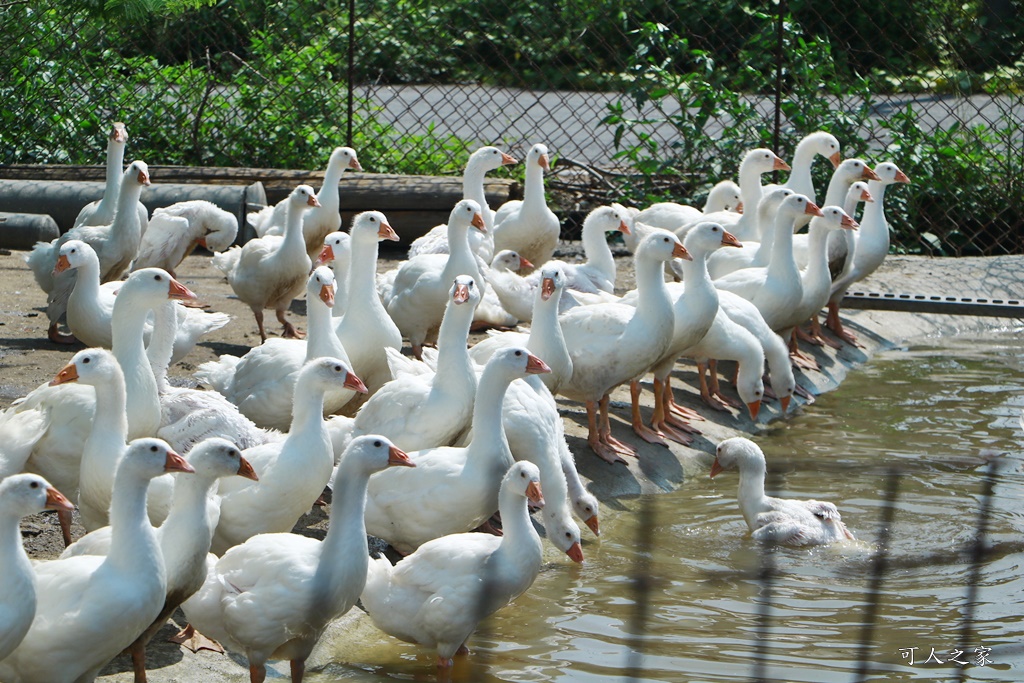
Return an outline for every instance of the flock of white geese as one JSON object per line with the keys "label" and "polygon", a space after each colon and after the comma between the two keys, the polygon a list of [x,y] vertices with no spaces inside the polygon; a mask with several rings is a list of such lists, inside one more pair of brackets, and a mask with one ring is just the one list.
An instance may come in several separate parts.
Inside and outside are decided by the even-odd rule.
{"label": "flock of white geese", "polygon": [[[617,385],[631,384],[635,434],[650,443],[690,442],[694,413],[674,403],[670,373],[680,357],[699,363],[702,395],[715,408],[732,402],[703,368],[711,360],[737,361],[736,390],[753,417],[767,393],[786,407],[797,388],[792,365],[813,362],[796,349],[797,334],[836,345],[815,323],[822,307],[836,336],[855,344],[837,315],[845,288],[877,269],[889,248],[883,205],[886,186],[910,181],[894,164],[841,158],[839,141],[820,131],[801,140],[786,184],[762,186],[762,173],[791,168],[769,149],[751,149],[741,162],[738,181],[715,185],[704,209],[663,202],[638,211],[614,204],[593,209],[583,224],[584,263],[553,261],[560,225],[543,196],[549,150],[537,143],[526,154],[524,197],[490,210],[483,193],[485,173],[518,160],[491,146],[473,152],[465,169],[464,194],[446,223],[416,241],[397,270],[377,275],[378,243],[398,238],[382,212],[358,213],[347,232],[340,231],[339,182],[347,169],[361,169],[354,150],[339,146],[331,155],[320,192],[301,184],[282,202],[248,217],[259,236],[235,248],[236,219],[208,202],[182,202],[149,215],[138,199],[151,180],[144,161],[123,166],[126,130],[116,123],[109,139],[107,187],[102,200],[84,208],[73,229],[25,258],[47,298],[51,340],[86,343],[57,376],[0,414],[0,679],[6,683],[90,681],[126,647],[132,653],[137,681],[145,681],[145,645],[180,605],[191,625],[178,638],[192,647],[221,645],[248,658],[251,681],[264,681],[268,659],[290,659],[292,681],[302,681],[305,660],[328,625],[360,601],[378,628],[398,638],[436,648],[439,668],[449,667],[481,619],[529,589],[541,566],[541,542],[530,515],[539,508],[546,539],[576,562],[583,562],[578,519],[598,535],[598,504],[577,473],[554,397],[586,402],[590,449],[611,464],[638,453],[609,430],[609,394]],[[804,545],[851,537],[833,504],[766,497],[764,453],[751,441],[734,437],[720,443],[711,473],[738,468],[740,511],[759,540]],[[194,373],[206,390],[170,386],[166,373],[205,333],[228,324],[229,316],[188,305],[196,296],[173,277],[174,270],[197,245],[209,248],[236,296],[252,308],[263,342],[241,357],[223,356]],[[19,518],[46,509],[57,509],[69,545],[60,559],[30,563],[20,541]],[[333,488],[329,530],[322,542],[290,532],[324,491]],[[606,237],[616,230],[634,253],[636,289],[616,296],[616,265]],[[818,155],[835,169],[819,208],[810,174]],[[639,412],[640,378],[654,374],[655,409],[648,425]],[[305,338],[287,318],[288,305],[305,291],[308,329]],[[396,563],[368,555],[367,534],[386,540],[403,558]],[[71,501],[57,491],[74,492],[86,536],[70,544]],[[525,324],[530,328],[491,330],[487,339],[467,348],[471,329]],[[273,309],[284,333],[268,340],[264,320]],[[868,202],[859,223],[852,219],[859,202]],[[406,339],[415,357],[400,353]]]}

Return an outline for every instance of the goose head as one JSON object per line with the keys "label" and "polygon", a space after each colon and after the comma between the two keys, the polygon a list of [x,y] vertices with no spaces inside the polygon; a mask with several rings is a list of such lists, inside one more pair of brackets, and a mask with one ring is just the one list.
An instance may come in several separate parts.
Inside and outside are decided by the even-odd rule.
{"label": "goose head", "polygon": [[0,482],[0,509],[4,514],[13,513],[18,517],[22,517],[47,510],[54,510],[73,511],[74,505],[44,478],[38,475],[29,473],[11,475]]}
{"label": "goose head", "polygon": [[788,196],[781,201],[777,212],[777,216],[782,216],[787,219],[794,220],[803,215],[813,217],[822,215],[820,208],[813,202],[803,195],[794,193]]}
{"label": "goose head", "polygon": [[623,234],[626,235],[632,234],[634,228],[635,218],[640,210],[634,207],[627,207],[619,203],[613,203],[609,205],[617,211],[622,222],[617,229]]}
{"label": "goose head", "polygon": [[790,170],[790,166],[770,149],[764,148],[756,148],[747,152],[741,164],[741,175],[743,172],[744,168],[754,168],[761,174],[777,170]]}
{"label": "goose head", "polygon": [[450,215],[448,221],[449,230],[454,229],[459,232],[463,231],[467,232],[471,226],[475,228],[481,232],[486,233],[486,229],[484,221],[482,217],[480,205],[475,201],[471,199],[464,199],[457,202]]}
{"label": "goose head", "polygon": [[515,493],[524,497],[535,507],[543,507],[545,503],[541,487],[539,470],[536,465],[529,461],[524,460],[514,463],[505,475],[502,485]]}
{"label": "goose head", "polygon": [[582,550],[580,534],[580,530],[576,523],[570,519],[559,521],[553,516],[545,515],[545,527],[550,541],[576,563],[583,563],[585,558]]}
{"label": "goose head", "polygon": [[340,359],[326,356],[308,361],[300,371],[296,380],[295,391],[296,396],[314,391],[325,392],[329,389],[343,387],[359,393],[368,393],[366,386],[351,370],[347,363]]}
{"label": "goose head", "polygon": [[605,233],[618,231],[626,235],[631,234],[630,225],[632,221],[632,216],[626,207],[619,204],[614,204],[606,206],[600,206],[590,212],[584,220],[583,230],[588,232],[595,230]]}
{"label": "goose head", "polygon": [[68,364],[64,366],[50,382],[51,386],[77,381],[85,385],[96,386],[118,381],[124,382],[122,369],[114,356],[110,351],[100,348],[89,348],[77,352]]}
{"label": "goose head", "polygon": [[58,259],[53,271],[55,275],[66,270],[77,268],[89,262],[94,262],[98,265],[99,261],[94,249],[88,243],[78,240],[70,240],[61,245],[59,253]]}
{"label": "goose head", "polygon": [[855,205],[860,202],[872,203],[874,199],[869,190],[867,183],[863,181],[856,181],[851,185],[847,195],[845,205],[857,206]]}
{"label": "goose head", "polygon": [[751,372],[749,368],[754,367],[749,363],[744,363],[739,366],[736,382],[736,389],[741,399],[748,409],[749,414],[752,420],[756,420],[759,412],[764,393],[764,386],[762,376],[757,372]]}
{"label": "goose head", "polygon": [[834,176],[841,178],[849,184],[857,180],[879,180],[879,177],[875,171],[862,160],[854,158],[844,160],[834,171]]}
{"label": "goose head", "polygon": [[168,274],[165,270],[158,268],[146,268],[133,272],[119,289],[115,302],[115,311],[119,306],[130,305],[138,305],[144,308],[154,309],[164,303],[167,299],[186,300],[194,300],[198,297],[186,287]]}
{"label": "goose head", "polygon": [[600,536],[599,517],[598,511],[599,507],[596,497],[585,490],[572,499],[573,510],[578,517],[582,519],[595,536]]}
{"label": "goose head", "polygon": [[738,239],[718,223],[705,221],[699,223],[687,232],[683,242],[688,252],[697,257],[705,257],[714,251],[722,247],[731,247],[742,248],[742,245]]}
{"label": "goose head", "polygon": [[147,163],[140,160],[135,160],[124,170],[124,178],[129,179],[141,186],[147,186],[151,185],[151,181]]}
{"label": "goose head", "polygon": [[417,467],[407,454],[396,446],[386,437],[380,435],[368,434],[353,439],[343,452],[339,461],[339,468],[356,468],[367,475],[382,471],[392,466],[407,467]]}
{"label": "goose head", "polygon": [[911,181],[908,176],[899,169],[894,163],[888,162],[882,162],[875,167],[874,171],[878,176],[878,180],[884,184],[903,183],[910,183]]}
{"label": "goose head", "polygon": [[111,131],[109,135],[109,141],[124,145],[128,139],[128,135],[124,122],[115,122],[112,127]]}
{"label": "goose head", "polygon": [[367,211],[359,214],[354,217],[351,229],[351,239],[356,240],[378,241],[382,240],[399,241],[399,237],[389,224],[385,215],[378,211]]}
{"label": "goose head", "polygon": [[526,156],[526,166],[536,165],[545,170],[549,170],[550,166],[549,151],[546,145],[538,143],[531,147]]}
{"label": "goose head", "polygon": [[227,212],[218,210],[209,219],[209,226],[206,233],[199,241],[202,246],[213,252],[219,252],[227,250],[237,237],[238,223],[235,216]]}
{"label": "goose head", "polygon": [[204,440],[195,446],[189,453],[187,457],[188,462],[194,469],[197,476],[206,479],[213,480],[233,475],[237,475],[258,482],[258,477],[250,464],[242,455],[240,450],[234,444],[227,440],[219,437],[212,437]]}
{"label": "goose head", "polygon": [[363,170],[357,158],[356,152],[353,148],[341,146],[334,149],[331,154],[328,162],[328,166],[342,169],[350,169],[358,171]]}
{"label": "goose head", "polygon": [[496,271],[501,272],[517,272],[523,268],[531,268],[535,266],[528,260],[520,256],[519,253],[513,250],[505,249],[496,253],[491,263],[491,268]]}
{"label": "goose head", "polygon": [[693,260],[692,257],[675,234],[667,230],[655,228],[642,240],[636,251],[636,257],[665,263],[669,262],[674,258],[680,258],[686,260]]}
{"label": "goose head", "polygon": [[473,167],[474,168],[478,167],[485,172],[497,169],[505,165],[514,165],[518,163],[517,159],[493,146],[485,146],[478,149],[471,154],[467,163],[467,168]]}
{"label": "goose head", "polygon": [[717,447],[715,460],[712,465],[710,476],[713,477],[725,469],[737,469],[741,471],[759,467],[762,471],[766,466],[765,457],[761,449],[752,441],[743,437],[731,437],[720,442]]}
{"label": "goose head", "polygon": [[561,295],[567,285],[567,277],[563,268],[559,265],[555,264],[544,267],[541,272],[541,285],[539,291],[539,295],[542,301],[547,301],[553,299],[557,302],[561,297]]}
{"label": "goose head", "polygon": [[732,210],[739,213],[743,212],[742,200],[739,186],[733,180],[723,180],[712,187],[708,194],[704,208],[704,213],[711,213],[717,211]]}
{"label": "goose head", "polygon": [[333,271],[328,266],[319,266],[313,270],[307,282],[306,292],[307,296],[307,302],[311,302],[315,299],[319,299],[325,305],[329,308],[333,308],[335,301],[335,285],[336,279]]}
{"label": "goose head", "polygon": [[147,437],[131,441],[118,465],[118,471],[127,470],[141,479],[153,479],[167,472],[194,473],[194,469],[182,456],[178,454],[162,439]]}
{"label": "goose head", "polygon": [[829,159],[834,169],[840,165],[841,159],[841,149],[839,141],[832,135],[824,131],[819,131],[808,136],[810,144],[815,153]]}
{"label": "goose head", "polygon": [[470,310],[475,310],[482,296],[480,290],[473,277],[466,275],[459,275],[454,278],[453,284],[449,291],[449,306],[459,306],[468,303],[470,304]]}
{"label": "goose head", "polygon": [[522,378],[530,374],[542,374],[551,372],[550,367],[542,360],[529,352],[526,348],[513,346],[502,349],[494,353],[485,366],[485,372],[492,370],[488,374],[499,374],[511,381],[515,379]]}
{"label": "goose head", "polygon": [[348,253],[350,253],[351,244],[349,232],[336,231],[328,234],[325,238],[323,247],[318,257],[315,265],[318,266],[334,263]]}
{"label": "goose head", "polygon": [[860,225],[840,207],[836,206],[826,206],[820,209],[821,215],[815,218],[811,222],[812,226],[817,225],[823,226],[828,230],[846,229],[856,230]]}
{"label": "goose head", "polygon": [[289,203],[300,211],[306,207],[317,207],[321,206],[314,190],[311,186],[305,184],[301,184],[291,191],[288,199]]}

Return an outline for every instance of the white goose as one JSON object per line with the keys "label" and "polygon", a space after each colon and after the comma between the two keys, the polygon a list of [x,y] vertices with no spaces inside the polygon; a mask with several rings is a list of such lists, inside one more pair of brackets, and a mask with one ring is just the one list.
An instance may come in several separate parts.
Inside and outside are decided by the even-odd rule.
{"label": "white goose", "polygon": [[40,411],[17,412],[15,408],[0,412],[0,459],[0,480],[17,473],[22,472],[33,449],[45,430],[47,417]]}
{"label": "white goose", "polygon": [[468,242],[468,232],[471,226],[481,230],[485,230],[479,204],[472,200],[460,200],[452,210],[447,224],[450,254],[424,254],[403,262],[396,272],[391,290],[384,298],[387,311],[405,337],[409,339],[415,356],[422,358],[422,345],[430,339],[440,325],[446,305],[448,291],[456,275],[470,275],[482,290],[484,281]]}
{"label": "white goose", "polygon": [[285,439],[246,449],[243,453],[260,478],[258,482],[234,479],[221,481],[219,491],[222,495],[221,514],[211,546],[211,551],[217,555],[259,533],[288,532],[321,494],[330,479],[334,464],[333,446],[323,416],[324,394],[342,385],[356,391],[366,391],[361,383],[341,359],[326,357],[310,361],[303,366],[295,385],[291,426]]}
{"label": "white goose", "polygon": [[754,442],[742,437],[733,437],[719,443],[711,472],[711,478],[726,469],[737,468],[740,476],[738,498],[741,512],[755,540],[797,546],[821,545],[854,538],[842,521],[839,511],[833,503],[814,500],[800,500],[769,497],[765,493],[766,460],[762,451]]}
{"label": "white goose", "polygon": [[520,462],[509,468],[502,478],[498,503],[503,523],[502,538],[480,533],[459,533],[438,538],[427,543],[393,567],[385,557],[371,562],[361,598],[364,606],[378,628],[402,640],[437,648],[439,669],[450,669],[454,654],[468,653],[466,642],[481,620],[510,602],[530,587],[541,569],[542,545],[528,514],[527,502],[544,505],[537,468],[529,462]]}
{"label": "white goose", "polygon": [[314,263],[314,267],[329,265],[335,275],[335,304],[332,310],[332,316],[339,319],[345,312],[348,300],[348,280],[351,263],[351,237],[348,232],[337,231],[329,234],[325,238],[323,247],[318,257]]}
{"label": "white goose", "polygon": [[[617,452],[635,455],[636,450],[611,436],[608,412],[609,394],[616,386],[633,378],[650,366],[664,351],[671,339],[673,324],[672,304],[664,282],[664,264],[674,257],[691,259],[677,236],[670,232],[656,229],[642,241],[636,255],[637,307],[622,303],[605,303],[571,309],[560,317],[562,331],[573,362],[572,377],[559,388],[559,392],[570,399],[586,401],[589,429],[588,442],[593,451],[608,462],[622,461]],[[601,414],[599,426],[597,411],[599,405]]]}
{"label": "white goose", "polygon": [[420,362],[414,370],[400,373],[376,392],[361,408],[355,417],[353,435],[380,434],[386,436],[406,452],[451,445],[470,423],[477,386],[477,378],[467,351],[467,341],[475,309],[481,297],[474,280],[465,274],[454,278],[439,334],[436,364],[432,370]]}
{"label": "white goose", "polygon": [[[82,208],[74,221],[72,229],[84,226],[98,226],[111,224],[118,208],[125,148],[128,136],[124,122],[115,122],[108,137],[104,192],[101,199],[89,203]],[[142,234],[147,231],[148,211],[142,203],[138,202],[135,207],[141,226]]]}
{"label": "white goose", "polygon": [[[309,275],[306,286],[308,340],[271,338],[239,358],[223,354],[218,360],[203,363],[194,374],[196,379],[220,393],[237,406],[240,412],[260,427],[285,431],[290,423],[292,398],[298,375],[305,363],[320,357],[337,357],[351,367],[348,355],[334,331],[330,308],[334,302],[334,274],[327,266],[320,266]],[[343,408],[356,394],[351,390],[337,387],[325,396],[324,405],[325,415],[334,414]]]}
{"label": "white goose", "polygon": [[[811,173],[812,164],[817,156],[828,158],[834,169],[838,168],[841,160],[841,149],[840,144],[834,136],[824,131],[818,131],[807,135],[797,144],[793,157],[792,170],[788,179],[782,186],[791,190],[795,193],[804,195],[813,202],[817,201]],[[779,186],[769,184],[763,187],[765,195]]]}
{"label": "white goose", "polygon": [[880,179],[868,181],[868,190],[875,202],[866,207],[862,217],[860,233],[853,251],[853,257],[847,259],[846,266],[840,276],[832,285],[828,306],[828,326],[832,331],[845,340],[854,343],[856,338],[847,330],[843,328],[839,315],[840,302],[849,286],[873,273],[882,263],[889,250],[889,230],[884,211],[884,197],[887,186],[896,183],[911,183],[910,179],[892,162],[883,162],[875,167],[874,171]]}
{"label": "white goose", "polygon": [[550,168],[547,146],[535,143],[526,155],[523,199],[505,202],[494,214],[494,251],[512,249],[533,263],[540,265],[550,260],[558,243],[560,232],[559,220],[547,205],[544,193],[544,171]]}
{"label": "white goose", "polygon": [[[70,240],[61,246],[55,272],[62,272],[72,269],[77,271],[72,292],[67,303],[67,325],[78,340],[89,346],[112,348],[112,327],[113,311],[117,293],[123,282],[115,281],[100,284],[98,257],[90,245],[78,240]],[[185,357],[195,346],[201,337],[228,324],[231,318],[227,313],[209,311],[173,304],[181,309],[177,312],[174,338],[170,362],[174,363]],[[147,323],[145,337],[148,345],[152,332],[152,326]]]}
{"label": "white goose", "polygon": [[532,263],[524,259],[515,251],[506,249],[497,252],[491,262],[489,269],[485,271],[485,276],[492,290],[505,310],[521,322],[530,322],[532,315],[532,303],[535,286],[518,272],[522,269],[535,267]]}
{"label": "white goose", "polygon": [[[355,150],[349,147],[338,147],[331,151],[320,192],[316,194],[319,203],[303,211],[301,221],[303,238],[309,258],[314,259],[321,249],[326,235],[339,229],[341,224],[339,184],[345,171],[349,169],[362,171]],[[265,207],[258,212],[249,214],[248,220],[260,238],[272,235],[285,235],[287,231],[288,199],[272,207]]]}
{"label": "white goose", "polygon": [[353,218],[351,230],[351,266],[348,274],[346,312],[335,327],[337,335],[347,354],[354,372],[361,378],[372,394],[392,377],[387,360],[386,348],[400,351],[402,344],[402,333],[388,314],[376,291],[376,274],[379,240],[398,241],[398,236],[388,223],[384,214],[377,211],[362,212]]}
{"label": "white goose", "polygon": [[473,530],[484,523],[497,509],[498,490],[502,476],[514,462],[502,423],[502,405],[509,385],[514,379],[550,371],[543,362],[523,348],[515,347],[498,351],[488,363],[480,379],[473,410],[471,443],[465,447],[442,447],[423,450],[409,454],[418,469],[413,480],[402,470],[382,474],[371,481],[365,519],[368,532],[387,541],[401,553],[407,554],[427,541],[447,534]]}
{"label": "white goose", "polygon": [[48,295],[47,313],[50,323],[48,334],[51,341],[59,343],[74,343],[73,337],[59,334],[57,326],[66,309],[67,301],[74,286],[74,274],[61,275],[54,271],[59,255],[60,248],[65,242],[75,239],[81,240],[93,247],[99,257],[101,282],[119,279],[128,268],[140,245],[143,226],[135,209],[143,188],[151,184],[147,164],[142,161],[133,161],[123,173],[117,211],[110,224],[82,226],[69,231],[49,243],[38,242],[25,259],[38,284]]}
{"label": "white goose", "polygon": [[206,200],[187,200],[154,210],[142,239],[138,254],[132,262],[132,270],[148,267],[161,267],[173,275],[176,267],[199,245],[213,252],[221,252],[229,248],[237,236],[238,220],[235,215]]}
{"label": "white goose", "polygon": [[188,618],[200,631],[215,637],[230,649],[245,654],[249,664],[251,681],[260,682],[266,677],[265,663],[272,658],[290,659],[292,683],[302,682],[305,661],[329,623],[347,612],[356,602],[365,585],[369,558],[363,514],[370,476],[393,466],[415,467],[408,456],[383,437],[370,435],[354,440],[342,457],[333,487],[335,492],[328,530],[323,542],[291,533],[263,533],[228,551],[218,560],[210,557],[207,580],[199,591],[182,606]]}
{"label": "white goose", "polygon": [[[312,262],[306,251],[302,230],[302,212],[305,206],[316,207],[321,205],[310,185],[299,185],[286,200],[287,214],[283,236],[273,235],[250,240],[242,247],[235,247],[212,258],[213,265],[223,272],[236,296],[252,308],[262,341],[266,341],[263,309],[273,308],[284,328],[283,337],[296,339],[300,334],[286,317],[288,305],[301,291],[308,277]],[[317,252],[322,244],[322,237],[317,243]]]}
{"label": "white goose", "polygon": [[[548,262],[560,264],[566,274],[566,285],[568,289],[591,293],[604,292],[613,293],[616,279],[616,267],[613,255],[607,241],[606,233],[618,231],[627,236],[631,234],[630,225],[632,221],[627,210],[619,204],[599,207],[590,212],[584,220],[581,235],[586,261],[582,264],[574,264],[561,261]],[[536,271],[526,278],[529,283],[535,287],[539,285],[541,277],[540,272]]]}
{"label": "white goose", "polygon": [[699,220],[719,223],[742,241],[756,240],[760,230],[757,224],[757,216],[754,210],[762,196],[761,175],[776,170],[790,170],[789,166],[771,150],[764,148],[757,148],[747,152],[739,166],[739,184],[742,201],[745,211],[741,214],[729,211],[705,213]]}
{"label": "white goose", "polygon": [[[463,198],[475,200],[480,206],[487,233],[470,233],[470,242],[474,253],[487,262],[495,254],[493,246],[494,213],[487,203],[484,182],[486,173],[506,165],[513,165],[519,162],[515,158],[492,146],[485,146],[478,149],[470,155],[463,176]],[[446,224],[442,224],[435,227],[411,243],[408,254],[408,259],[420,254],[432,254],[449,253]]]}
{"label": "white goose", "polygon": [[42,477],[34,474],[14,474],[0,481],[0,573],[4,578],[0,586],[0,661],[7,657],[18,645],[28,631],[36,613],[36,580],[32,565],[23,547],[19,523],[22,517],[48,510],[61,510],[69,512],[73,509],[73,504]]}
{"label": "white goose", "polygon": [[759,241],[749,241],[742,243],[744,248],[739,250],[720,250],[712,254],[708,262],[708,270],[712,279],[717,279],[741,269],[751,267],[765,267],[769,264],[774,240],[774,232],[772,228],[778,208],[782,201],[794,193],[786,187],[778,187],[764,195],[756,208],[760,230]]}
{"label": "white goose", "polygon": [[110,512],[112,535],[109,553],[105,557],[85,556],[54,560],[35,565],[37,585],[37,612],[30,630],[17,648],[0,663],[0,680],[69,683],[94,680],[103,666],[133,642],[156,618],[165,602],[166,576],[162,554],[146,514],[147,487],[150,480],[166,472],[191,472],[191,467],[159,439],[146,438],[133,441],[118,466],[115,476],[115,490]]}
{"label": "white goose", "polygon": [[[220,515],[220,497],[214,492],[219,479],[235,475],[254,480],[258,479],[252,468],[233,444],[221,438],[211,438],[196,446],[186,459],[195,471],[191,476],[176,475],[171,506],[165,521],[154,531],[163,556],[167,577],[166,597],[161,612],[149,627],[130,646],[136,680],[145,681],[145,647],[182,603],[202,586],[206,576],[206,560],[214,530]],[[60,558],[82,555],[105,556],[109,552],[113,528],[106,526],[89,533],[64,550]]]}
{"label": "white goose", "polygon": [[705,214],[729,211],[741,214],[743,209],[740,187],[733,181],[727,179],[716,183],[709,192],[703,209],[674,202],[660,202],[650,205],[636,214],[634,220],[645,225],[669,230],[674,232],[701,221]]}

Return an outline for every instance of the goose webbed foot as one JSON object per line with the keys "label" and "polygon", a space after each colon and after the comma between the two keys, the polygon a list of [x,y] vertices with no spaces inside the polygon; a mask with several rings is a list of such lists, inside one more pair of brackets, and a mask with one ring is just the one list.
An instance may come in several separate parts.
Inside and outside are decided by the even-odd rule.
{"label": "goose webbed foot", "polygon": [[59,331],[58,327],[58,323],[52,323],[48,329],[48,339],[55,344],[67,345],[71,345],[79,343],[79,340],[72,334],[64,334]]}

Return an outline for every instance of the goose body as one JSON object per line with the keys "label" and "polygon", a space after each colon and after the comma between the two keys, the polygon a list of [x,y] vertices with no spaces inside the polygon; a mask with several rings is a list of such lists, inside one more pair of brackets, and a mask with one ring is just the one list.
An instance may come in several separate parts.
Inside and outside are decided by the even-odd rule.
{"label": "goose body", "polygon": [[755,540],[763,542],[799,546],[820,545],[854,538],[842,521],[838,510],[834,504],[822,501],[775,498],[766,495],[764,485],[767,465],[764,454],[754,442],[742,437],[733,437],[719,443],[711,472],[712,478],[725,469],[738,468],[740,477],[738,499],[741,512]]}
{"label": "goose body", "polygon": [[661,202],[653,204],[638,212],[634,217],[636,221],[648,226],[666,229],[674,232],[701,221],[705,214],[728,211],[736,213],[738,218],[743,207],[740,188],[733,180],[724,180],[715,184],[709,192],[703,209],[674,202]]}
{"label": "goose body", "polygon": [[518,273],[520,269],[533,267],[532,263],[524,259],[515,251],[506,249],[496,253],[485,275],[491,290],[495,294],[504,310],[522,322],[530,322],[532,315],[532,303],[535,284]]}
{"label": "goose body", "polygon": [[213,252],[222,252],[229,248],[237,236],[238,220],[234,215],[206,200],[188,200],[154,210],[144,234],[137,255],[131,265],[132,270],[148,267],[161,267],[173,275],[175,268],[199,245]]}
{"label": "goose body", "polygon": [[[362,170],[355,151],[349,147],[338,147],[331,151],[320,192],[316,194],[319,203],[304,210],[301,216],[302,235],[308,257],[312,260],[319,253],[326,235],[339,229],[341,224],[339,184],[345,171],[349,169],[358,171]],[[288,222],[288,200],[286,199],[271,207],[265,207],[261,211],[249,214],[247,218],[259,237],[285,235]]]}
{"label": "goose body", "polygon": [[452,665],[452,658],[465,644],[480,620],[513,600],[528,589],[540,571],[542,559],[541,541],[531,523],[527,508],[527,499],[535,505],[543,505],[538,471],[532,463],[520,462],[509,468],[501,482],[499,503],[503,524],[503,537],[474,533],[462,533],[441,537],[427,543],[393,567],[384,557],[371,562],[361,601],[378,629],[405,641],[437,649],[439,667],[446,669]]}
{"label": "goose body", "polygon": [[[629,225],[632,221],[628,211],[620,205],[615,204],[608,206],[601,206],[590,212],[584,220],[581,236],[586,260],[583,264],[566,263],[562,261],[550,262],[560,264],[565,274],[567,288],[578,291],[593,293],[602,292],[613,293],[616,280],[616,265],[605,233],[617,231],[628,237],[632,233]],[[525,279],[535,288],[539,285],[541,277],[540,271],[535,271]]]}
{"label": "goose body", "polygon": [[366,533],[363,517],[368,480],[391,465],[413,466],[408,457],[383,437],[370,435],[354,440],[342,456],[335,482],[330,525],[323,541],[288,533],[262,533],[227,551],[219,560],[210,556],[208,576],[201,589],[182,606],[187,617],[199,630],[219,640],[231,650],[246,654],[253,681],[263,681],[266,660],[278,658],[291,660],[292,682],[302,682],[304,663],[329,623],[350,610],[364,589],[369,561]]}
{"label": "goose body", "polygon": [[742,243],[744,248],[737,250],[719,250],[710,255],[708,262],[708,270],[712,279],[718,279],[738,270],[751,267],[763,268],[769,264],[774,240],[774,230],[770,228],[774,223],[775,216],[781,202],[794,193],[786,187],[779,187],[764,194],[756,209],[758,217],[758,225],[764,228],[759,236],[759,241],[749,241]]}
{"label": "goose body", "polygon": [[532,263],[540,265],[550,260],[558,243],[560,228],[558,219],[546,204],[543,177],[544,171],[550,168],[547,146],[541,144],[534,144],[524,159],[525,175],[523,199],[505,202],[496,212],[494,219],[494,251],[508,249],[514,250]]}
{"label": "goose body", "polygon": [[699,220],[719,223],[742,241],[756,240],[762,228],[757,223],[757,215],[755,209],[762,195],[761,175],[776,170],[790,170],[789,166],[773,152],[765,148],[757,148],[747,152],[739,166],[739,184],[742,202],[745,210],[741,215],[731,211],[713,212],[706,212]]}

